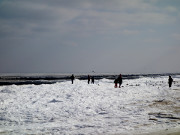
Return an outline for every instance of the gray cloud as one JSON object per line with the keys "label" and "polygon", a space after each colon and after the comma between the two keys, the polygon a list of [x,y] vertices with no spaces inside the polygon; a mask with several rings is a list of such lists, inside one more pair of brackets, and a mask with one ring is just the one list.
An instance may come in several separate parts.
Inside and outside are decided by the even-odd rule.
{"label": "gray cloud", "polygon": [[[92,69],[101,72],[119,72],[119,70],[123,72],[143,72],[147,71],[139,69],[147,68],[149,63],[156,63],[158,62],[153,60],[166,53],[169,48],[173,48],[179,44],[177,38],[179,34],[178,26],[180,19],[180,9],[174,3],[178,1],[168,2],[170,1],[165,1],[163,5],[160,5],[158,0],[154,1],[135,0],[131,1],[127,0],[115,0],[111,1],[107,0],[75,0],[71,1],[63,0],[33,0],[29,1],[23,0],[2,0],[0,3],[0,61],[1,65],[0,72],[86,72]],[[171,62],[172,67],[172,73],[180,66],[174,62]],[[156,71],[156,67],[159,71],[164,66],[153,66],[150,71]],[[172,58],[179,56],[176,51],[176,55],[172,56]],[[167,68],[164,68],[163,72],[167,72]],[[145,48],[154,48],[147,50]]]}

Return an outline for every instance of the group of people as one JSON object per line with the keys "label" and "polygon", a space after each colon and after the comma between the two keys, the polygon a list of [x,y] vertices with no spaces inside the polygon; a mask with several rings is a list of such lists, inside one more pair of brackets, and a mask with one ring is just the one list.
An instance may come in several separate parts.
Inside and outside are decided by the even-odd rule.
{"label": "group of people", "polygon": [[88,75],[88,83],[89,85],[91,79],[91,83],[95,84],[94,83],[94,76],[90,77],[90,75]]}
{"label": "group of people", "polygon": [[[116,78],[114,82],[115,84],[115,86],[113,87],[117,88],[118,86],[117,85],[119,84],[119,89],[121,87],[122,81],[122,75],[121,74],[117,77],[119,78]],[[90,84],[90,79],[91,81],[91,83],[94,84],[94,76],[92,76],[88,75],[88,84]],[[73,73],[71,77],[70,77],[72,84],[73,84],[75,77]]]}
{"label": "group of people", "polygon": [[[90,77],[90,75],[88,75],[88,83],[89,85],[91,79],[91,83],[94,84],[94,76]],[[73,83],[75,78],[73,73],[71,77],[70,78],[73,85]]]}
{"label": "group of people", "polygon": [[[122,75],[121,74],[117,77],[119,78],[116,78],[114,82],[115,84],[115,86],[113,87],[117,88],[118,86],[117,86],[119,82],[119,88],[121,87],[122,81]],[[172,84],[173,80],[171,76],[170,75],[168,80],[169,88],[173,85]]]}
{"label": "group of people", "polygon": [[[113,87],[118,88],[118,84],[119,84],[119,88],[121,88],[122,80],[122,75],[121,74],[114,80],[115,86]],[[92,76],[88,75],[88,83],[89,85],[91,79],[91,83],[94,84],[94,76],[90,77]],[[173,80],[171,76],[169,76],[168,83],[170,88],[172,85]],[[72,75],[70,78],[71,78],[72,83],[72,85],[75,78],[73,74]]]}
{"label": "group of people", "polygon": [[[115,86],[113,87],[117,88],[119,83],[119,89],[121,87],[122,81],[122,75],[121,74],[118,76],[119,77],[114,80]],[[168,80],[169,88],[173,85],[172,84],[173,80],[171,76],[170,75]]]}

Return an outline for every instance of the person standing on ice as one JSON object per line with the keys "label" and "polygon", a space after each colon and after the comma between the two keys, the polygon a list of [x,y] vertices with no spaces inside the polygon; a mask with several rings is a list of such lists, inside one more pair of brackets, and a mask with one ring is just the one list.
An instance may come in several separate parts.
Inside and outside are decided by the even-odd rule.
{"label": "person standing on ice", "polygon": [[115,85],[114,87],[117,88],[118,81],[117,77],[114,81]]}
{"label": "person standing on ice", "polygon": [[72,85],[75,78],[73,74],[72,74],[71,78],[70,76],[72,83]]}
{"label": "person standing on ice", "polygon": [[117,80],[118,80],[119,86],[120,89],[122,82],[122,75],[120,74]]}
{"label": "person standing on ice", "polygon": [[94,76],[92,76],[91,81],[91,83],[95,84],[94,83]]}
{"label": "person standing on ice", "polygon": [[90,81],[90,75],[88,75],[88,85]]}
{"label": "person standing on ice", "polygon": [[173,80],[171,76],[169,76],[168,83],[169,85],[169,89],[172,85]]}

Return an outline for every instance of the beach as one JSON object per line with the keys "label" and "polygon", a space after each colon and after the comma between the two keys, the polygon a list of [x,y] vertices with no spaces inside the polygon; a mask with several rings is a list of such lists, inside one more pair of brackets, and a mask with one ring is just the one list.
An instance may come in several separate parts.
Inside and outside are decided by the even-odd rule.
{"label": "beach", "polygon": [[110,135],[177,135],[180,130],[180,91],[179,76],[173,76],[175,81],[170,89],[167,82],[169,76],[159,76],[155,77],[149,76],[130,79],[124,79],[121,88],[114,88],[114,80],[105,78],[101,79],[95,79],[95,84],[88,84],[87,80],[82,80],[76,79],[72,85],[70,80],[66,80],[61,82],[57,82],[52,84],[44,84],[36,85],[32,84],[24,85],[8,85],[0,86],[0,98],[1,108],[0,113],[1,117],[0,124],[0,134],[67,134],[75,135],[77,134]]}

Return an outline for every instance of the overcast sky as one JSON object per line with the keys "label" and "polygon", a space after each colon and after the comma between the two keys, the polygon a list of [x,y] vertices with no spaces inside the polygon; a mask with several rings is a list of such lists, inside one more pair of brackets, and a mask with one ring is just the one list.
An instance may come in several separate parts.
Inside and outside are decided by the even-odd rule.
{"label": "overcast sky", "polygon": [[72,72],[76,73],[89,72],[96,71],[94,72],[125,73],[152,73],[175,72],[180,72],[180,0],[0,0],[0,73],[68,73]]}

